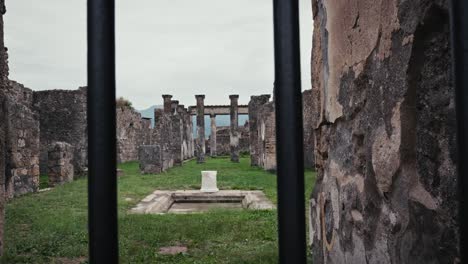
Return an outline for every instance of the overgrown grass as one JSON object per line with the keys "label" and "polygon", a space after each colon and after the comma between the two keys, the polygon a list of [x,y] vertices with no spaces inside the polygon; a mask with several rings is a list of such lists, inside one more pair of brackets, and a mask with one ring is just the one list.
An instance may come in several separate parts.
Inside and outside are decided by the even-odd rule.
{"label": "overgrown grass", "polygon": [[[225,158],[208,159],[205,164],[197,164],[191,161],[160,175],[140,175],[137,163],[133,162],[120,165],[126,174],[118,180],[120,254],[122,263],[277,263],[277,219],[276,211],[253,211],[247,210],[239,211],[217,210],[201,214],[173,215],[141,215],[129,214],[128,210],[155,189],[200,189],[200,170],[218,170],[218,186],[222,189],[261,189],[272,201],[276,203],[276,176],[261,169],[249,166],[249,157],[244,157],[238,165]],[[7,205],[5,240],[5,253],[1,263],[61,263],[61,261],[85,261],[88,247],[87,220],[87,200],[86,179],[81,179],[46,192],[27,195],[13,200]],[[188,253],[171,256],[158,254],[159,247],[185,244],[188,248]],[[315,178],[315,172],[306,171],[306,197],[309,197]]]}

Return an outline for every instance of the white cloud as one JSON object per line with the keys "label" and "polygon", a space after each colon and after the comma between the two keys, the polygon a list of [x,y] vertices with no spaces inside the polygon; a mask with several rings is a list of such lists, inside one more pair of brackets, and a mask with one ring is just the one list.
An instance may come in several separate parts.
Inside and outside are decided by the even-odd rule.
{"label": "white cloud", "polygon": [[[128,98],[140,109],[162,102],[161,94],[170,93],[184,105],[195,104],[194,94],[206,94],[206,104],[229,104],[228,94],[240,94],[240,103],[247,103],[251,95],[272,93],[274,68],[273,61],[272,0],[243,0],[231,1],[209,0],[137,0],[116,0],[117,72],[117,94]],[[7,2],[7,12],[5,18],[5,28],[6,44],[9,48],[10,78],[18,81],[35,90],[54,89],[75,89],[86,84],[86,0],[45,0],[41,1],[15,0]],[[310,0],[301,0],[301,39],[303,88],[310,88],[310,59],[312,19]]]}

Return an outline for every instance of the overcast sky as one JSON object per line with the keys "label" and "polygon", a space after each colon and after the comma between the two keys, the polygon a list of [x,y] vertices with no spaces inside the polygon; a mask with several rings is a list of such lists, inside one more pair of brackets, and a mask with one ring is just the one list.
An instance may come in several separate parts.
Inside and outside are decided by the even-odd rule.
{"label": "overcast sky", "polygon": [[[173,94],[175,99],[186,105],[195,105],[194,94],[206,94],[205,104],[229,104],[228,94],[240,94],[240,104],[247,104],[250,96],[272,92],[274,72],[273,55],[273,33],[272,0],[158,0],[116,0],[117,68],[117,94],[131,100],[137,109],[143,109],[156,104],[162,104],[161,94]],[[9,52],[10,79],[18,81],[35,90],[58,89],[75,89],[86,84],[86,0],[8,0],[5,18],[5,39]],[[299,0],[301,4],[301,45],[303,89],[310,89],[310,54],[312,39],[312,14],[310,0]]]}

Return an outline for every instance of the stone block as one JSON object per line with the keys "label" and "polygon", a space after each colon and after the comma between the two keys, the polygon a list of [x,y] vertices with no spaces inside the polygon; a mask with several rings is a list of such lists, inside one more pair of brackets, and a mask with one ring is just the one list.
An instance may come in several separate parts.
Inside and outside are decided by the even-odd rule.
{"label": "stone block", "polygon": [[163,161],[162,154],[163,154],[160,145],[144,145],[139,147],[139,156],[140,170],[142,174],[156,174],[161,173],[164,169],[165,165]]}
{"label": "stone block", "polygon": [[54,142],[49,146],[48,153],[48,170],[49,186],[52,187],[73,181],[74,175],[73,156],[74,150],[73,146],[65,142]]}
{"label": "stone block", "polygon": [[218,192],[219,190],[217,187],[217,171],[201,171],[202,177],[201,192]]}

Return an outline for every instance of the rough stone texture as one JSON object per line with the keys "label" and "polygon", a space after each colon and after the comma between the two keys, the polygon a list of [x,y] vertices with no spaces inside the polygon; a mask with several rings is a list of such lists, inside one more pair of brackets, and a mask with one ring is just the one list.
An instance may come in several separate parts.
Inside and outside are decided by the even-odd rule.
{"label": "rough stone texture", "polygon": [[165,113],[170,113],[171,111],[171,105],[172,103],[171,98],[174,96],[170,95],[162,95],[163,99],[163,102],[164,108],[163,108]]}
{"label": "rough stone texture", "polygon": [[318,170],[317,180],[310,204],[311,208],[310,232],[314,263],[459,263],[457,213],[455,157],[456,153],[455,128],[455,114],[451,76],[449,24],[447,1],[416,0],[412,1],[335,0],[331,1],[314,0],[313,77],[314,103],[319,109],[313,116],[316,139],[316,166]]}
{"label": "rough stone texture", "polygon": [[173,100],[171,103],[171,114],[170,112],[171,128],[172,128],[170,140],[171,149],[172,155],[173,153],[174,165],[178,166],[182,165],[183,159],[183,137],[184,133],[183,128],[183,120],[178,110],[179,101]]}
{"label": "rough stone texture", "polygon": [[49,187],[52,187],[73,181],[74,173],[73,163],[72,165],[74,151],[72,145],[65,142],[54,142],[49,146],[48,153],[48,171]]}
{"label": "rough stone texture", "polygon": [[173,130],[172,125],[171,114],[167,113],[160,109],[155,109],[155,126],[152,132],[152,136],[151,143],[153,145],[159,146],[161,154],[162,169],[163,171],[170,168],[174,165],[174,159],[172,151],[172,145],[171,141],[172,135],[171,135]]}
{"label": "rough stone texture", "polygon": [[[303,105],[303,119],[304,139],[303,143],[304,151],[304,166],[307,168],[314,168],[315,163],[314,158],[315,160],[314,153],[315,145],[314,126],[313,117],[315,109],[314,104],[314,92],[311,90],[307,90],[302,93]],[[316,96],[319,95],[315,92]]]}
{"label": "rough stone texture", "polygon": [[120,107],[116,109],[117,133],[117,159],[119,163],[138,160],[138,155],[139,147],[143,145],[149,145],[151,140],[151,121],[142,118],[140,113],[129,107]]}
{"label": "rough stone texture", "polygon": [[216,119],[216,115],[210,115],[210,119],[211,123],[210,122],[211,127],[210,144],[210,156],[213,157],[217,156],[217,132]]}
{"label": "rough stone texture", "polygon": [[258,131],[258,112],[261,106],[267,103],[270,99],[270,95],[261,95],[259,96],[252,96],[248,106],[249,110],[249,119],[250,141],[250,148],[251,166],[258,166],[260,161],[259,160],[259,154],[258,156],[259,150],[258,140],[259,136]]}
{"label": "rough stone texture", "polygon": [[272,171],[276,170],[276,134],[275,111],[275,106],[274,102],[270,102],[263,105],[260,109],[258,113],[258,128],[257,132],[259,136],[258,138],[259,150],[258,154],[259,156],[259,163],[258,165],[266,170]]}
{"label": "rough stone texture", "polygon": [[75,171],[75,175],[83,174],[86,170],[87,166],[87,105],[87,87],[82,87],[76,90],[58,90],[34,91],[34,108],[39,113],[40,123],[40,134],[41,152],[40,161],[41,173],[47,173],[47,166],[48,146],[54,142],[66,142],[72,145],[74,149],[74,158],[73,163]]}
{"label": "rough stone texture", "polygon": [[139,152],[140,170],[142,174],[156,174],[160,173],[166,169],[164,165],[163,157],[163,153],[159,145],[144,145],[139,147]]}
{"label": "rough stone texture", "polygon": [[8,77],[8,67],[7,58],[8,58],[5,45],[4,44],[4,29],[3,16],[6,11],[5,4],[4,0],[0,0],[0,256],[4,255],[3,254],[4,242],[3,244],[4,231],[5,209],[6,202],[5,199],[5,181],[6,159],[6,118],[7,120],[6,111],[6,98],[5,94],[7,87],[6,81]]}
{"label": "rough stone texture", "polygon": [[[230,139],[230,127],[223,126],[221,127],[217,127],[217,156],[228,156],[231,154]],[[247,123],[245,126],[239,127],[240,138],[239,145],[239,153],[249,153],[250,149],[249,127]],[[210,138],[211,140],[211,135]]]}
{"label": "rough stone texture", "polygon": [[182,160],[186,160],[191,158],[190,147],[190,131],[188,131],[190,128],[190,121],[188,113],[184,106],[185,105],[179,105],[178,108],[177,112],[180,117],[182,124],[182,142],[181,146],[182,156]]}
{"label": "rough stone texture", "polygon": [[197,163],[204,163],[205,161],[205,155],[206,151],[205,142],[205,134],[204,113],[204,100],[205,96],[203,95],[196,95],[197,107],[197,134],[198,136],[196,140],[196,147]]}
{"label": "rough stone texture", "polygon": [[6,107],[5,111],[6,117],[6,133],[5,137],[6,147],[6,178],[5,182],[6,194],[8,198],[32,192],[37,192],[39,185],[39,121],[37,113],[33,109],[32,105],[33,91],[14,81],[9,81],[6,90]]}
{"label": "rough stone texture", "polygon": [[238,127],[238,101],[239,95],[230,95],[229,97],[231,102],[230,107],[230,139],[231,157],[231,161],[234,162],[239,162],[239,147],[240,135]]}

